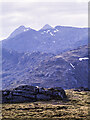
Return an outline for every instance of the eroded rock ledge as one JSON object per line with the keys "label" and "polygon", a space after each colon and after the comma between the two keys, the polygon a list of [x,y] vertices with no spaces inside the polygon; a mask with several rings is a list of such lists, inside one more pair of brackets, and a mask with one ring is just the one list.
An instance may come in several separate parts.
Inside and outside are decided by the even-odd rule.
{"label": "eroded rock ledge", "polygon": [[45,100],[58,99],[62,100],[66,98],[67,98],[65,91],[60,87],[48,88],[48,89],[41,87],[36,86],[35,88],[35,86],[23,85],[24,86],[20,86],[16,88],[15,88],[12,90],[3,90],[2,93],[2,103],[12,103],[25,102],[29,102],[41,100]]}

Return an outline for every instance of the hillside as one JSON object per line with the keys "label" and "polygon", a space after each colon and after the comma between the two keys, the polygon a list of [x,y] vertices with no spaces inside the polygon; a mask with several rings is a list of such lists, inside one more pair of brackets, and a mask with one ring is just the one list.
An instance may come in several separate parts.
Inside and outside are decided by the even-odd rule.
{"label": "hillside", "polygon": [[88,46],[83,46],[76,49],[65,52],[61,54],[53,55],[55,54],[37,52],[29,53],[18,53],[18,52],[5,49],[3,49],[2,64],[2,84],[3,89],[12,88],[16,87],[20,85],[25,85],[25,84],[43,87],[47,88],[50,87],[61,87],[65,89],[79,87],[83,86],[84,87],[88,87]]}

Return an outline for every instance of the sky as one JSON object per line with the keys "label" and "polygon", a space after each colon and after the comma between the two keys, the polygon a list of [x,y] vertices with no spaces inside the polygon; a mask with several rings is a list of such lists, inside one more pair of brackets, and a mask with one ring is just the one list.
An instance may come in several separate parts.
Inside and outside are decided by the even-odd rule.
{"label": "sky", "polygon": [[88,27],[88,1],[90,0],[0,0],[0,40],[7,38],[15,29],[22,25],[26,26],[24,27],[29,27],[33,29],[38,30],[42,28],[45,24],[48,24],[54,27],[58,25],[65,26],[83,27]]}

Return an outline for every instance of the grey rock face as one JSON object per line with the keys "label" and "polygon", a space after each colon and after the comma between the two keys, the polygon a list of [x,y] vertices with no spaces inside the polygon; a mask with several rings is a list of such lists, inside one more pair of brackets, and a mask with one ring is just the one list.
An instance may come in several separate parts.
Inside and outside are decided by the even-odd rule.
{"label": "grey rock face", "polygon": [[[56,98],[61,99],[66,99],[67,97],[64,90],[61,88],[60,89],[56,88],[48,89],[42,88],[31,86],[26,85],[24,86],[20,86],[12,90],[6,90],[2,91],[2,102],[5,103],[10,103],[25,102],[30,102],[40,100],[45,100],[58,99]],[[51,93],[48,92],[51,91]],[[38,93],[37,91],[38,88]]]}

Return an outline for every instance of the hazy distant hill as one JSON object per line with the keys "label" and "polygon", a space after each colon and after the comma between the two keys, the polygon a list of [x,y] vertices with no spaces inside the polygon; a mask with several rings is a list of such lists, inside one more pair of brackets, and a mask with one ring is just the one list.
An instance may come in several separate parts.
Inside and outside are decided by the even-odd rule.
{"label": "hazy distant hill", "polygon": [[57,87],[70,88],[83,86],[86,87],[88,86],[88,48],[87,46],[83,46],[79,48],[74,50],[65,52],[61,54],[56,55],[47,53],[37,52],[30,53],[24,52],[26,53],[20,53],[13,51],[5,49],[3,49],[3,55],[2,62],[3,72],[2,76],[3,84],[3,89],[7,88],[11,88],[16,87],[23,84],[33,85],[35,86],[52,87],[59,86]]}
{"label": "hazy distant hill", "polygon": [[47,53],[58,53],[72,49],[76,48],[83,45],[87,45],[88,43],[88,29],[86,28],[79,28],[71,27],[57,26],[54,28],[53,29],[50,25],[46,24],[43,28],[38,31],[28,28],[23,27],[25,26],[21,26],[14,31],[8,38],[2,41],[2,44],[3,48],[6,48],[10,50],[15,50],[19,52],[38,52],[36,51]]}

